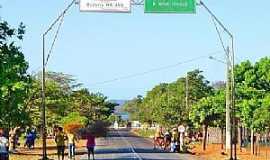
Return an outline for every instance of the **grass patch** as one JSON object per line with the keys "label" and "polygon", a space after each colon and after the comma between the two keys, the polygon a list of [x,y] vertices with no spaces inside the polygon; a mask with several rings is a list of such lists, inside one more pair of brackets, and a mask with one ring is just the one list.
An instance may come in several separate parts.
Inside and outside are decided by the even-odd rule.
{"label": "grass patch", "polygon": [[147,138],[151,138],[154,137],[155,131],[154,129],[133,129],[132,132],[138,136]]}

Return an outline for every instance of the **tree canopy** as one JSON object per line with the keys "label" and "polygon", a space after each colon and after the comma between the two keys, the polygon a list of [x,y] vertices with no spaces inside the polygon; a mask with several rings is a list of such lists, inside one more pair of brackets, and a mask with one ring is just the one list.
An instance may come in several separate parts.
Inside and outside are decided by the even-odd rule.
{"label": "tree canopy", "polygon": [[[179,125],[179,123],[189,123],[189,116],[190,108],[186,106],[186,77],[180,77],[177,81],[170,83],[162,83],[154,87],[152,90],[148,91],[145,97],[137,97],[132,100],[127,102],[124,106],[125,110],[129,112],[132,119],[136,119],[143,122],[152,123],[157,123],[166,126]],[[195,70],[187,73],[189,86],[188,87],[189,96],[188,98],[190,106],[191,106],[202,98],[213,92],[213,88],[211,87],[209,83],[201,73],[203,72],[199,70]]]}
{"label": "tree canopy", "polygon": [[28,114],[23,104],[28,92],[29,87],[30,79],[29,75],[27,74],[28,64],[25,59],[20,47],[16,45],[16,42],[23,40],[23,35],[25,32],[25,26],[22,24],[19,25],[18,29],[13,28],[7,24],[9,23],[5,22],[0,22],[0,116],[0,125],[7,128],[11,128],[15,127],[19,125],[25,125],[29,123]]}
{"label": "tree canopy", "polygon": [[[217,82],[210,85],[209,81],[202,75],[202,71],[199,70],[195,70],[188,73],[186,77],[182,77],[171,83],[162,83],[157,85],[147,92],[146,97],[135,98],[127,102],[124,106],[129,113],[132,120],[136,119],[145,122],[152,123],[154,122],[164,126],[174,126],[180,123],[186,123],[200,127],[206,124],[210,126],[225,127],[225,87],[226,83],[222,82]],[[269,120],[270,120],[269,110],[270,104],[269,96],[270,88],[270,57],[265,57],[254,63],[248,61],[244,61],[235,66],[236,106],[236,115],[239,123],[247,128],[254,129],[260,131],[270,126]],[[186,106],[186,78],[188,79],[188,109]]]}
{"label": "tree canopy", "polygon": [[[80,113],[78,114],[88,119],[86,125],[98,120],[107,120],[110,115],[113,111],[116,104],[110,103],[107,98],[103,94],[99,93],[90,93],[88,89],[82,88],[80,83],[77,83],[73,76],[64,74],[65,73],[48,72],[46,80],[46,104],[47,122],[48,126],[53,127],[54,125],[58,125],[62,123],[63,119],[67,117],[73,116],[69,114]],[[31,113],[31,120],[35,126],[39,126],[41,121],[40,116],[41,96],[40,91],[41,93],[41,80],[39,75],[32,77],[32,81],[33,81],[28,100],[27,107]]]}

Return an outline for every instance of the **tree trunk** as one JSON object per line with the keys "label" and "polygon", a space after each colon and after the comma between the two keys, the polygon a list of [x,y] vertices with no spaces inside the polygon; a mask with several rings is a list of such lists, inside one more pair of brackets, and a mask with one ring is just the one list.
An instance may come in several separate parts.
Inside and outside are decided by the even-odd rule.
{"label": "tree trunk", "polygon": [[242,151],[242,141],[243,129],[241,125],[240,125],[238,129],[238,143],[240,151],[241,153]]}
{"label": "tree trunk", "polygon": [[260,153],[260,144],[259,143],[261,134],[260,136],[260,134],[256,134],[256,155],[257,157]]}
{"label": "tree trunk", "polygon": [[251,155],[254,155],[254,132],[252,128],[251,131]]}
{"label": "tree trunk", "polygon": [[268,157],[268,148],[269,146],[267,142],[269,139],[269,129],[266,133],[266,151],[265,149],[266,153],[266,160]]}
{"label": "tree trunk", "polygon": [[8,133],[7,132],[8,145],[8,150],[9,152],[11,150],[10,145],[11,147],[11,142],[10,144],[11,140],[10,135],[10,131],[11,129],[9,124],[8,127],[7,131]]}
{"label": "tree trunk", "polygon": [[203,151],[207,150],[206,149],[206,145],[207,139],[208,135],[207,137],[208,131],[207,133],[208,126],[206,123],[204,126],[204,131],[203,144]]}
{"label": "tree trunk", "polygon": [[221,128],[221,150],[224,150],[224,130],[221,126],[220,130]]}
{"label": "tree trunk", "polygon": [[[247,132],[246,127],[243,127],[242,130],[243,131],[242,134],[242,141],[245,143],[247,139]],[[245,147],[245,146],[244,145],[244,147]]]}
{"label": "tree trunk", "polygon": [[254,155],[255,153],[255,156],[258,156],[258,149],[257,140],[257,136],[255,134],[255,142],[254,143],[255,151]]}

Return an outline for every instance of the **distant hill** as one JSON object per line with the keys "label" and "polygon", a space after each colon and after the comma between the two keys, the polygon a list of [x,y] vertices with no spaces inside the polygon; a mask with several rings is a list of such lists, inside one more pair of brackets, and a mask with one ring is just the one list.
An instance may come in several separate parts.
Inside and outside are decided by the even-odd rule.
{"label": "distant hill", "polygon": [[119,105],[115,107],[115,109],[114,113],[121,116],[122,119],[127,120],[128,118],[128,113],[127,112],[123,112],[122,108],[124,103],[128,102],[126,101],[128,100],[110,100],[110,102],[118,104]]}
{"label": "distant hill", "polygon": [[110,102],[119,104],[119,106],[121,106],[128,100],[110,100]]}

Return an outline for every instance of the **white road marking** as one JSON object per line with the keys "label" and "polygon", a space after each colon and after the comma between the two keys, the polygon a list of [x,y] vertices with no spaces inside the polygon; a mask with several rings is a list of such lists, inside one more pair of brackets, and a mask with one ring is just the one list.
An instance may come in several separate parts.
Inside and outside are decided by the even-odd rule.
{"label": "white road marking", "polygon": [[143,160],[139,155],[137,152],[135,152],[133,145],[127,141],[124,137],[123,138],[117,129],[117,132],[120,137],[123,141],[126,141],[124,142],[128,145],[132,152],[135,156],[134,158],[136,159]]}

